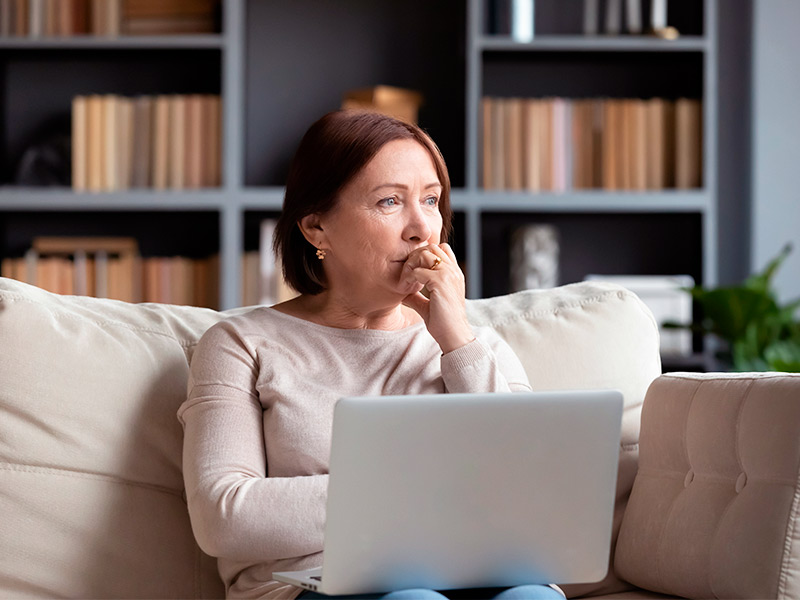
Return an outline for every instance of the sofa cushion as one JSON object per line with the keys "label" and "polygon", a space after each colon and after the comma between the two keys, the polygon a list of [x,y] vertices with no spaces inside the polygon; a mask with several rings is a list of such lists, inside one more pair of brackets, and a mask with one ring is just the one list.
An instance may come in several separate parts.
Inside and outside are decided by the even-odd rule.
{"label": "sofa cushion", "polygon": [[614,546],[637,469],[640,413],[643,400],[649,385],[661,372],[658,329],[651,312],[635,294],[618,286],[599,282],[584,282],[546,290],[531,290],[502,297],[468,302],[467,311],[471,322],[492,327],[509,343],[521,360],[532,385],[535,390],[615,388],[623,392],[624,408],[610,568],[605,580],[594,584],[562,585],[568,596],[616,592],[633,587],[620,581],[613,566]]}
{"label": "sofa cushion", "polygon": [[203,556],[194,542],[182,493],[181,452],[182,432],[175,413],[185,396],[189,357],[200,335],[224,315],[206,309],[153,305],[133,305],[115,301],[55,295],[12,280],[0,278],[0,510],[4,522],[0,532],[0,596],[193,598],[218,597],[223,593],[214,561]]}
{"label": "sofa cushion", "polygon": [[645,589],[692,598],[800,598],[800,374],[766,373],[716,374],[673,373],[657,378],[647,393],[642,416],[640,465],[623,523],[616,554],[616,566],[623,577]]}
{"label": "sofa cushion", "polygon": [[[203,555],[195,544],[182,494],[181,455],[182,433],[175,414],[184,397],[189,363],[195,344],[206,329],[229,314],[198,308],[142,304],[55,295],[16,281],[0,278],[0,477],[0,548],[0,596],[115,598],[215,597],[223,593],[213,560]],[[660,372],[657,328],[649,312],[635,295],[610,284],[588,283],[468,302],[468,315],[475,324],[492,326],[517,350],[535,389],[610,387],[624,391],[626,409],[617,500],[616,528],[635,473],[639,410],[647,386]],[[569,586],[570,594],[625,588],[611,574],[601,585]]]}

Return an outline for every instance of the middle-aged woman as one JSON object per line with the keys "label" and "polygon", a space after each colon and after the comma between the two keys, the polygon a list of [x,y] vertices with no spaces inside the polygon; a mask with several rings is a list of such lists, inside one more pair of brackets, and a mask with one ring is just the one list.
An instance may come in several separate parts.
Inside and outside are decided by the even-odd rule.
{"label": "middle-aged woman", "polygon": [[[466,317],[464,277],[446,240],[451,227],[450,184],[443,158],[432,140],[420,128],[373,112],[331,112],[312,125],[301,141],[288,176],[283,210],[276,231],[275,245],[287,280],[301,295],[272,307],[261,307],[218,323],[203,336],[192,358],[188,397],[178,413],[184,428],[184,478],[193,531],[201,548],[216,558],[229,598],[308,598],[321,596],[272,580],[272,573],[321,566],[333,405],[342,396],[469,392],[502,392],[530,390],[524,369],[509,347],[494,332],[471,327]],[[450,597],[562,598],[552,587],[530,585],[515,588],[443,592]],[[385,598],[443,598],[432,590],[401,590]]]}

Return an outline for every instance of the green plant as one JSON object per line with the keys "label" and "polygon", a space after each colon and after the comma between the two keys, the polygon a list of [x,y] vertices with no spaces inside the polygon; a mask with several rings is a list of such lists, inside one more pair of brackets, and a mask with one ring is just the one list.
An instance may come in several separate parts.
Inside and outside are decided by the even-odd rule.
{"label": "green plant", "polygon": [[800,372],[800,323],[795,316],[800,304],[800,298],[781,307],[778,303],[771,285],[774,274],[792,250],[791,244],[787,244],[762,272],[752,275],[739,286],[708,289],[698,286],[686,289],[692,296],[699,310],[701,320],[690,325],[667,323],[665,327],[678,328],[688,328],[696,332],[715,335],[725,342],[725,347],[718,353],[718,357],[738,371],[781,371]]}

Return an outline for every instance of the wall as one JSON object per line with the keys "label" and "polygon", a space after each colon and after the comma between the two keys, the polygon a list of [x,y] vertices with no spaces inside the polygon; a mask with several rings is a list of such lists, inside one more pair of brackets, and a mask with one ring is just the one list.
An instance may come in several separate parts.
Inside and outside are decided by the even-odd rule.
{"label": "wall", "polygon": [[800,109],[800,38],[797,34],[797,28],[800,23],[800,3],[796,0],[755,0],[753,8],[753,56],[752,129],[753,133],[752,174],[752,228],[751,269],[760,270],[789,240],[794,244],[794,250],[777,274],[775,281],[779,296],[783,302],[800,296]]}

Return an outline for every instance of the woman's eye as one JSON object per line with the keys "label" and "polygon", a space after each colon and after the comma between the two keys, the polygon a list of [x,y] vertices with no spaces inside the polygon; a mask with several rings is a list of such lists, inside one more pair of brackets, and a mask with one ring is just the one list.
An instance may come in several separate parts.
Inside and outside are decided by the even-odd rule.
{"label": "woman's eye", "polygon": [[438,198],[434,196],[432,196],[425,199],[425,204],[429,206],[436,206],[438,203]]}
{"label": "woman's eye", "polygon": [[383,199],[378,203],[384,206],[395,206],[397,203],[397,199],[394,197],[388,197]]}

